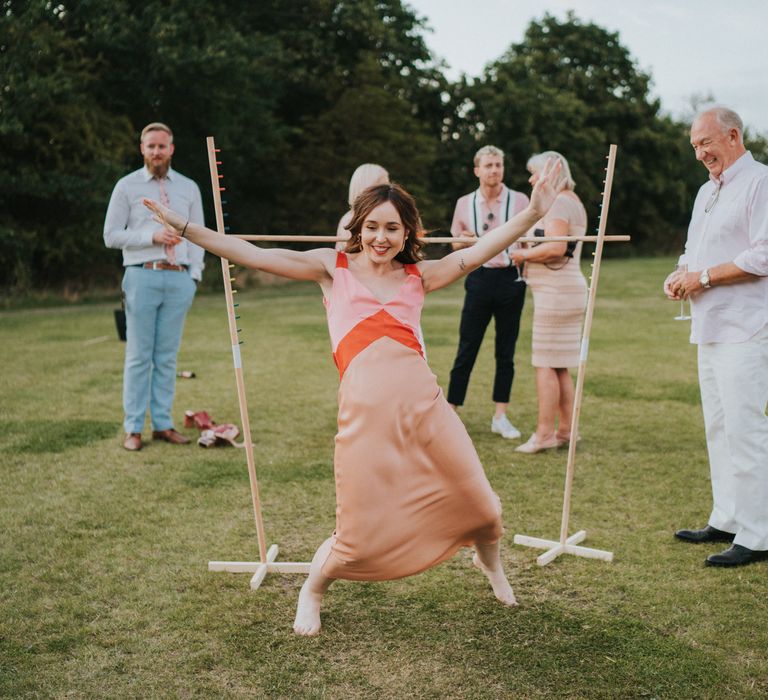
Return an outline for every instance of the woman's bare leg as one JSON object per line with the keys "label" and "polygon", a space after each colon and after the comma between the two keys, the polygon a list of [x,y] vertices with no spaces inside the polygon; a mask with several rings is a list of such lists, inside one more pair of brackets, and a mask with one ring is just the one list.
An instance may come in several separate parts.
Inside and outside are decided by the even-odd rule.
{"label": "woman's bare leg", "polygon": [[321,627],[320,610],[324,594],[335,579],[322,575],[322,567],[330,553],[332,541],[330,537],[319,546],[312,560],[309,575],[300,591],[294,625],[294,630],[296,634],[304,636],[312,636],[318,634]]}
{"label": "woman's bare leg", "polygon": [[569,439],[573,414],[574,390],[573,381],[567,368],[556,368],[559,387],[559,423],[557,434],[557,439]]}
{"label": "woman's bare leg", "polygon": [[512,588],[504,572],[500,556],[500,541],[490,544],[475,544],[476,550],[473,560],[474,565],[486,575],[498,600],[507,606],[516,606],[517,602]]}
{"label": "woman's bare leg", "polygon": [[547,442],[553,438],[555,431],[555,419],[558,411],[559,401],[559,383],[556,369],[542,367],[536,367],[536,383],[538,399],[538,418],[536,432],[539,442]]}

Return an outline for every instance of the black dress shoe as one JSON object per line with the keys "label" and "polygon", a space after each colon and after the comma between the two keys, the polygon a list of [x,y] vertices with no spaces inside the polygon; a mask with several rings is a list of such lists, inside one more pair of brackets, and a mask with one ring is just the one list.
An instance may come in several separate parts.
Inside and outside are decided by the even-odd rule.
{"label": "black dress shoe", "polygon": [[763,560],[768,560],[768,550],[753,550],[737,544],[733,544],[730,548],[718,554],[711,555],[705,560],[705,565],[710,566],[727,567],[740,566]]}
{"label": "black dress shoe", "polygon": [[723,531],[708,525],[704,528],[699,530],[680,530],[675,533],[675,537],[681,540],[692,543],[721,542],[732,542],[735,536],[734,534]]}

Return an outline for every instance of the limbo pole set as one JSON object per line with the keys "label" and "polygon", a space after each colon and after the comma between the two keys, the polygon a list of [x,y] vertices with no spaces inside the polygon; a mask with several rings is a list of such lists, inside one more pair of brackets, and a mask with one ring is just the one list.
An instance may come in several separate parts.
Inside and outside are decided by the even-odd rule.
{"label": "limbo pole set", "polygon": [[[235,573],[251,573],[250,587],[257,590],[268,573],[309,574],[310,562],[277,562],[278,544],[267,545],[258,483],[242,365],[238,323],[240,318],[239,304],[235,299],[238,290],[233,288],[232,264],[225,258],[220,258],[227,309],[229,330],[253,510],[257,535],[258,561],[208,561],[208,571],[223,571]],[[571,436],[577,436],[588,347],[601,259],[604,242],[623,242],[631,240],[627,235],[605,236],[605,230],[617,147],[611,144],[606,171],[600,219],[596,236],[547,237],[547,242],[596,242],[582,342],[571,429]],[[569,448],[560,541],[552,541],[515,534],[514,543],[550,549],[536,560],[542,566],[563,553],[574,554],[611,561],[612,553],[575,546],[586,537],[586,531],[579,531],[568,539],[567,535],[575,460],[575,440],[571,440]],[[225,220],[228,215],[222,207],[228,202],[221,197],[226,190],[222,185],[223,175],[218,171],[222,163],[213,137],[207,137],[207,146],[217,230],[221,235],[232,235],[247,241],[299,243],[334,243],[345,239],[335,236],[231,234]],[[453,237],[424,237],[425,244],[443,244],[455,242]],[[519,242],[542,243],[541,237],[520,237]]]}
{"label": "limbo pole set", "polygon": [[[240,318],[239,303],[234,301],[237,290],[233,288],[231,270],[234,266],[226,259],[221,257],[221,265],[226,301],[230,339],[232,350],[240,414],[243,431],[252,503],[257,533],[259,561],[209,561],[208,565],[209,571],[223,571],[237,573],[252,573],[250,587],[255,590],[260,586],[267,573],[296,573],[309,574],[309,562],[276,562],[279,547],[275,543],[267,549],[259,489],[258,485],[241,357],[238,322]],[[229,227],[225,225],[222,194],[226,189],[221,182],[223,176],[217,171],[221,162],[218,158],[213,137],[207,137],[207,144],[217,230],[220,234],[225,235]]]}
{"label": "limbo pole set", "polygon": [[567,462],[560,535],[558,542],[516,534],[513,543],[525,546],[547,549],[536,560],[540,566],[546,565],[562,554],[566,554],[612,561],[614,555],[610,552],[579,546],[578,543],[584,540],[587,534],[585,530],[581,530],[568,537],[571,498],[575,468],[575,457],[590,336],[600,269],[608,212],[617,150],[617,146],[611,144],[607,158],[607,165],[597,230],[597,240],[590,282],[588,299],[582,335],[580,357],[576,384]]}

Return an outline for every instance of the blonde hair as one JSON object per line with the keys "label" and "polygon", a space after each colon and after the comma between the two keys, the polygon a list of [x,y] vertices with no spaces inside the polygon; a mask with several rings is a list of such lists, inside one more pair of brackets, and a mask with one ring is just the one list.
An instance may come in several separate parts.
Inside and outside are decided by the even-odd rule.
{"label": "blonde hair", "polygon": [[572,177],[568,163],[565,157],[560,153],[553,151],[546,151],[541,153],[532,155],[527,162],[526,167],[532,174],[540,172],[545,165],[548,159],[552,159],[561,163],[561,167],[559,181],[552,184],[557,187],[564,181],[566,182],[566,187],[571,190],[575,189],[576,184]]}
{"label": "blonde hair", "polygon": [[504,152],[500,149],[492,145],[487,145],[482,147],[478,150],[474,156],[473,162],[475,167],[479,166],[481,158],[484,156],[499,156],[503,161],[504,157]]}
{"label": "blonde hair", "polygon": [[173,141],[173,133],[169,126],[163,123],[159,122],[153,122],[144,127],[141,132],[140,140],[141,144],[146,134],[152,131],[162,131],[167,133],[170,137],[171,144]]}
{"label": "blonde hair", "polygon": [[355,201],[362,192],[370,187],[385,184],[389,184],[389,174],[383,167],[377,164],[369,163],[364,163],[355,170],[350,180],[349,189],[348,202],[351,209]]}

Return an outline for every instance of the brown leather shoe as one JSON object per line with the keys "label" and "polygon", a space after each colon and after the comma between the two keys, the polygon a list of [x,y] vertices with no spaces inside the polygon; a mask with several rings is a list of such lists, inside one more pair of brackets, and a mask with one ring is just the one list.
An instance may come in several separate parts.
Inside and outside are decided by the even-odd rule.
{"label": "brown leather shoe", "polygon": [[137,451],[141,450],[143,445],[140,433],[131,433],[126,435],[123,445],[124,448],[129,451]]}
{"label": "brown leather shoe", "polygon": [[152,436],[154,440],[160,440],[168,442],[172,444],[188,444],[191,440],[172,428],[161,431],[153,431]]}

